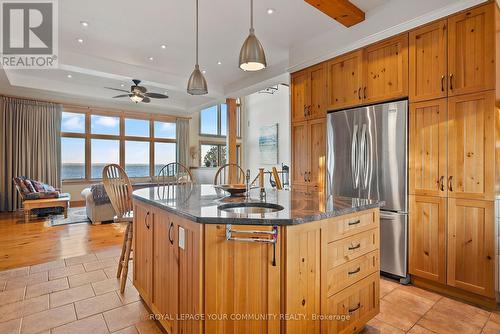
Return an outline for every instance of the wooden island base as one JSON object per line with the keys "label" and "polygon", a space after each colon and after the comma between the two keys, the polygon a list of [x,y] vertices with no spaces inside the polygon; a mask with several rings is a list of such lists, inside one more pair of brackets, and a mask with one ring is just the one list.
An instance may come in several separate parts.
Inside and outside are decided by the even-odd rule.
{"label": "wooden island base", "polygon": [[[134,206],[134,284],[143,299],[154,313],[156,318],[168,333],[358,333],[379,311],[379,209],[371,209],[351,214],[304,224],[274,227],[266,226],[198,224],[152,205],[136,200]],[[259,238],[261,242],[227,239],[228,228],[231,238],[249,238],[248,231],[253,231],[252,238]],[[277,230],[276,244],[271,243]]]}

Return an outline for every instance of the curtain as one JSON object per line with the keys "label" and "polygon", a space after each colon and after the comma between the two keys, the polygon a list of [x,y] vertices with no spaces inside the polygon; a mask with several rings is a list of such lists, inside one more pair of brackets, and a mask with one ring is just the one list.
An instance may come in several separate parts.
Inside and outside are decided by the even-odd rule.
{"label": "curtain", "polygon": [[176,122],[176,127],[177,155],[177,162],[189,168],[189,162],[190,158],[189,151],[189,119],[182,119],[178,118]]}
{"label": "curtain", "polygon": [[61,186],[60,172],[61,168],[61,127],[62,105],[0,96],[0,211],[13,211],[20,207],[20,201],[13,182],[13,178],[19,176],[25,176],[51,185],[57,188]]}

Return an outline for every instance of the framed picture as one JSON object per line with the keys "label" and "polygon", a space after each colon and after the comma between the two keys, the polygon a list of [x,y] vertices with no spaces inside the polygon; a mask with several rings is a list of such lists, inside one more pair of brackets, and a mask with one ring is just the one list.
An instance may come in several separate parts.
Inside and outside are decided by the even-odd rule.
{"label": "framed picture", "polygon": [[268,126],[264,126],[260,128],[259,137],[260,164],[264,164],[275,165],[278,163],[278,123]]}

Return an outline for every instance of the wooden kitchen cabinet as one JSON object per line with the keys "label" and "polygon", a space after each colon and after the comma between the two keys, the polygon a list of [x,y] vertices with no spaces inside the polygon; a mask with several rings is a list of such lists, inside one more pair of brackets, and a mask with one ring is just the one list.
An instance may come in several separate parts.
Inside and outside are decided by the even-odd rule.
{"label": "wooden kitchen cabinet", "polygon": [[471,9],[453,16],[448,19],[448,56],[449,78],[449,95],[457,95],[493,89],[495,89],[496,72],[495,55],[495,2],[490,2],[489,4]]}
{"label": "wooden kitchen cabinet", "polygon": [[374,103],[398,98],[408,96],[408,34],[406,33],[369,46],[364,49],[364,76],[363,103]]}
{"label": "wooden kitchen cabinet", "polygon": [[495,172],[495,93],[491,91],[482,93],[450,97],[448,109],[448,196],[454,198],[494,200]]}
{"label": "wooden kitchen cabinet", "polygon": [[363,50],[359,50],[354,52],[334,58],[327,63],[328,79],[328,109],[331,110],[340,109],[353,106],[362,103],[363,77]]}
{"label": "wooden kitchen cabinet", "polygon": [[[155,214],[154,225],[154,236],[153,240],[154,262],[153,297],[152,302],[153,308],[157,313],[176,315],[179,311],[178,302],[179,298],[178,279],[179,279],[178,254],[176,246],[178,242],[177,236],[175,232],[175,227],[170,215],[163,211],[161,214]],[[159,320],[168,332],[176,332],[178,328],[175,319],[167,318]]]}
{"label": "wooden kitchen cabinet", "polygon": [[448,214],[448,247],[447,280],[448,285],[491,298],[494,298],[494,282],[495,256],[494,235],[495,231],[494,224],[494,202],[465,199],[458,199],[450,198]]}
{"label": "wooden kitchen cabinet", "polygon": [[[146,302],[151,302],[153,293],[153,224],[153,213],[150,207],[135,203],[134,208],[133,244],[133,258],[134,262],[133,271],[134,269],[133,279],[134,285]],[[137,268],[141,268],[141,270],[137,270]]]}
{"label": "wooden kitchen cabinet", "polygon": [[444,284],[446,284],[446,222],[447,224],[446,207],[447,199],[438,197],[409,195],[410,208],[409,241],[409,272],[413,275]]}
{"label": "wooden kitchen cabinet", "polygon": [[409,34],[409,93],[410,101],[415,102],[447,97],[448,93],[448,74],[447,43],[448,37],[447,20],[445,19],[430,24],[413,30]]}
{"label": "wooden kitchen cabinet", "polygon": [[320,191],[324,188],[324,183],[326,148],[326,118],[296,123],[292,123],[292,185],[302,186],[306,186],[308,191]]}
{"label": "wooden kitchen cabinet", "polygon": [[[236,314],[241,315],[280,314],[281,246],[282,233],[279,232],[276,247],[276,254],[273,253],[273,245],[266,243],[242,241],[232,241],[226,239],[226,225],[205,225],[205,232],[205,314],[225,315]],[[205,333],[280,333],[280,318],[271,317],[267,319],[258,319],[247,321],[212,319],[205,320]],[[233,235],[238,236],[237,231],[247,230],[262,231],[271,231],[271,226],[252,226],[232,225]]]}
{"label": "wooden kitchen cabinet", "polygon": [[447,197],[447,170],[448,166],[447,161],[447,142],[448,138],[447,133],[447,99],[439,99],[430,101],[414,103],[410,103],[409,130],[409,193],[415,195]]}
{"label": "wooden kitchen cabinet", "polygon": [[292,123],[301,121],[326,117],[327,97],[327,81],[326,64],[322,63],[306,69],[299,72],[293,73],[291,79],[292,85],[291,89],[292,101],[291,115]]}

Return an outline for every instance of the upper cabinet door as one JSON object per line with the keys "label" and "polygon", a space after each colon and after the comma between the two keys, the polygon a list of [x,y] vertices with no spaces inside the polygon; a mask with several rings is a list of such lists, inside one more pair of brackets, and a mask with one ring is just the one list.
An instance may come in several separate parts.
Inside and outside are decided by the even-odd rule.
{"label": "upper cabinet door", "polygon": [[409,61],[410,65],[409,69],[410,73],[409,78],[410,100],[414,102],[446,97],[447,95],[447,76],[448,72],[447,67],[447,20],[442,20],[414,30],[409,33]]}
{"label": "upper cabinet door", "polygon": [[448,21],[449,31],[448,41],[449,49],[448,53],[449,79],[449,95],[456,95],[493,89],[495,88],[495,31],[494,12],[496,4],[493,3],[473,9],[451,17]]}
{"label": "upper cabinet door", "polygon": [[432,196],[447,197],[447,191],[447,100],[444,99],[435,100],[410,104],[410,114],[409,129],[410,135],[409,144],[410,148],[409,159],[409,182],[410,194],[426,196]]}
{"label": "upper cabinet door", "polygon": [[310,102],[310,74],[308,70],[304,70],[293,74],[292,77],[292,122],[302,121],[307,119],[308,109]]}
{"label": "upper cabinet door", "polygon": [[297,123],[292,124],[291,132],[292,140],[292,175],[291,177],[292,185],[308,185],[308,173],[310,164],[309,161],[308,132],[308,121]]}
{"label": "upper cabinet door", "polygon": [[324,176],[326,173],[325,169],[326,145],[326,118],[315,120],[308,122],[308,129],[310,160],[310,167],[308,172],[307,179],[312,191],[320,191],[324,189],[325,182],[324,181]]}
{"label": "upper cabinet door", "polygon": [[327,66],[328,70],[328,109],[331,110],[340,109],[357,105],[362,103],[363,76],[362,74],[363,50],[359,50],[336,58],[328,62]]}
{"label": "upper cabinet door", "polygon": [[395,37],[367,47],[365,50],[365,67],[364,71],[365,75],[365,85],[363,93],[364,102],[369,103],[383,101],[408,96],[408,34],[403,34]]}
{"label": "upper cabinet door", "polygon": [[326,117],[327,105],[327,81],[326,64],[324,63],[310,69],[310,101],[308,117],[311,118],[322,118]]}
{"label": "upper cabinet door", "polygon": [[494,177],[495,159],[495,91],[459,96],[449,98],[448,115],[448,192],[448,197],[471,199],[494,200],[494,189],[495,181]]}

